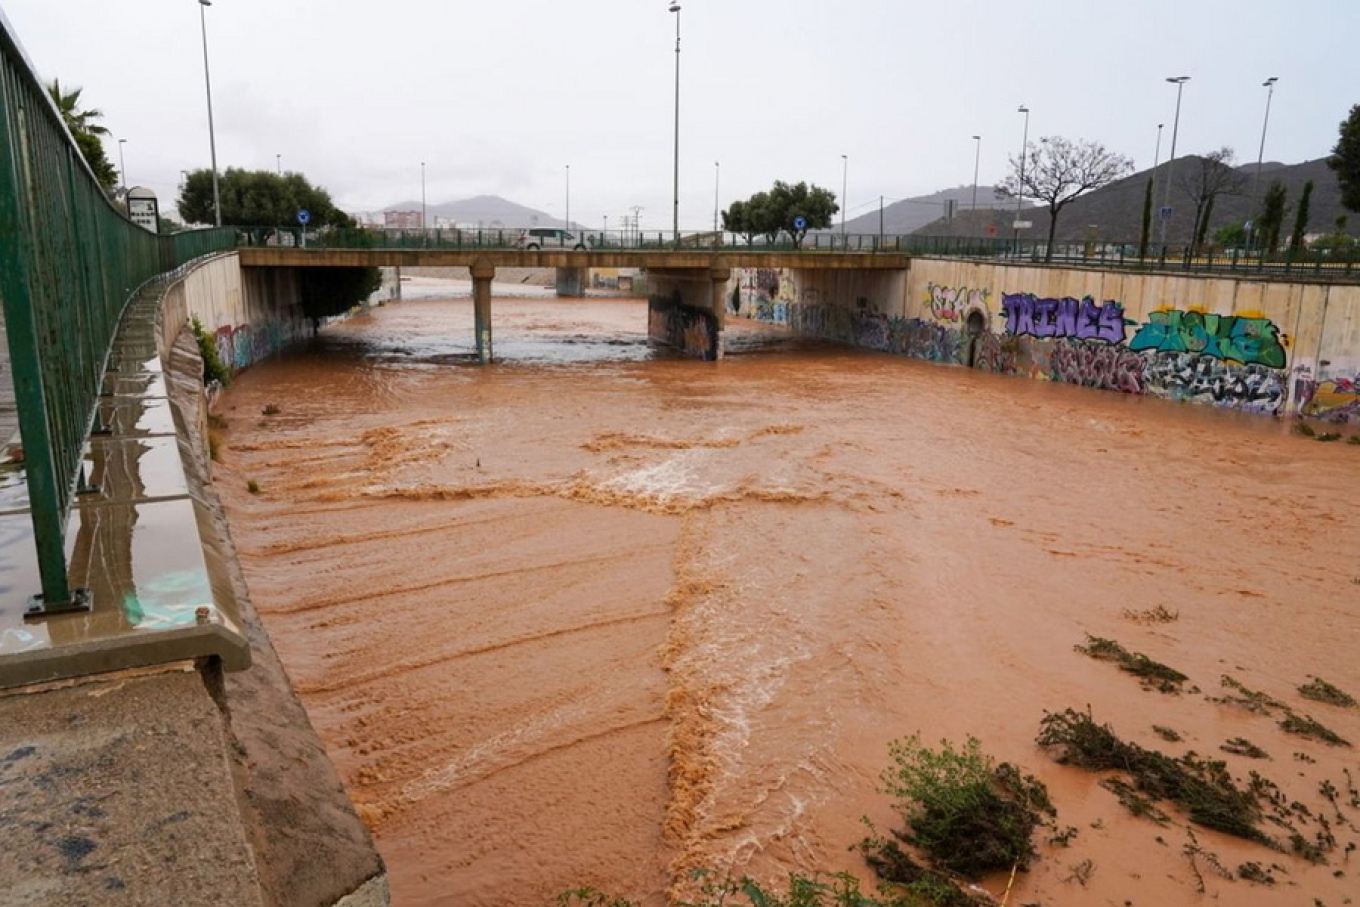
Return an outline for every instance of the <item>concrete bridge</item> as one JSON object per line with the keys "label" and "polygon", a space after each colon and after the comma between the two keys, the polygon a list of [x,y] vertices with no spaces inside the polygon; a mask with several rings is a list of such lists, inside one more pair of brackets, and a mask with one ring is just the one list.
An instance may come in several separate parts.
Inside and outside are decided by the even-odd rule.
{"label": "concrete bridge", "polygon": [[704,349],[687,351],[704,359],[721,358],[728,285],[735,269],[788,269],[834,275],[838,281],[856,284],[866,293],[881,293],[883,276],[904,275],[910,265],[910,256],[899,252],[825,251],[782,251],[733,247],[706,249],[650,249],[528,250],[481,248],[315,248],[255,246],[238,250],[243,269],[290,269],[316,267],[468,267],[472,276],[477,357],[483,364],[493,357],[491,287],[497,268],[557,268],[559,295],[580,295],[563,289],[584,285],[583,273],[590,268],[633,268],[646,270],[652,303],[651,334],[658,340],[683,347],[686,325],[703,319]]}

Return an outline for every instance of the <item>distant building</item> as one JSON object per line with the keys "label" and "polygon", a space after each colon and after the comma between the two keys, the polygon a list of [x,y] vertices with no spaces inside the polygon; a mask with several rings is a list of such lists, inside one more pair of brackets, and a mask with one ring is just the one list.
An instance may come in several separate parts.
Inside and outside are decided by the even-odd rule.
{"label": "distant building", "polygon": [[388,229],[423,229],[421,211],[384,211],[384,227]]}

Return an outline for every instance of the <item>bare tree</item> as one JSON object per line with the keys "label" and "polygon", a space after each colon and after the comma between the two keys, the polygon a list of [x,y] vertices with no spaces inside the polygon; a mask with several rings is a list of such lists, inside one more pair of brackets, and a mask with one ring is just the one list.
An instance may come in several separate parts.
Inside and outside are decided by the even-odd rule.
{"label": "bare tree", "polygon": [[1059,136],[1044,137],[1028,146],[1023,174],[1020,158],[1010,157],[1012,172],[998,188],[998,194],[1027,196],[1045,202],[1051,215],[1045,260],[1051,260],[1056,226],[1060,212],[1069,203],[1087,192],[1104,186],[1131,172],[1133,164],[1129,158],[1110,151],[1098,142],[1070,140]]}
{"label": "bare tree", "polygon": [[1193,245],[1192,254],[1196,254],[1208,227],[1208,220],[1217,198],[1221,195],[1238,195],[1247,182],[1247,177],[1232,166],[1235,156],[1235,151],[1231,147],[1225,146],[1219,149],[1193,159],[1196,163],[1183,171],[1176,179],[1176,187],[1195,204],[1194,228],[1191,234]]}

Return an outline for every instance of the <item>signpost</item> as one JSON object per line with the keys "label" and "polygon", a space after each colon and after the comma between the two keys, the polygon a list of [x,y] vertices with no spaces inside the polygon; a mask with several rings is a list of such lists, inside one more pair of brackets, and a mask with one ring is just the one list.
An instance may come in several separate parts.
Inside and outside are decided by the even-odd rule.
{"label": "signpost", "polygon": [[158,225],[159,215],[157,198],[151,191],[142,187],[134,187],[127,192],[126,199],[128,216],[134,223],[154,234],[158,232]]}
{"label": "signpost", "polygon": [[807,228],[807,219],[801,215],[794,218],[793,225],[795,230],[802,231]]}
{"label": "signpost", "polygon": [[297,213],[297,219],[302,228],[301,241],[301,247],[306,249],[306,228],[310,220],[310,212],[306,209],[300,209]]}
{"label": "signpost", "polygon": [[1015,220],[1012,225],[1014,230],[1028,229],[1032,227],[1033,225],[1032,221],[1024,220]]}

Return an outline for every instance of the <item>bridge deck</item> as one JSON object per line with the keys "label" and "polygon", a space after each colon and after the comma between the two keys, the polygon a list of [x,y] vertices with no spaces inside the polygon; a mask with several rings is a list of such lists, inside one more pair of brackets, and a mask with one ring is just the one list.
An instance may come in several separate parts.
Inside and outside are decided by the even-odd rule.
{"label": "bridge deck", "polygon": [[545,251],[473,249],[308,249],[264,246],[239,248],[240,262],[243,267],[399,266],[404,267],[436,266],[449,267],[470,266],[478,262],[497,268],[529,267],[685,269],[776,268],[824,270],[899,270],[909,268],[911,256],[901,253],[842,252],[813,251],[795,252],[700,249],[691,250],[595,251]]}

